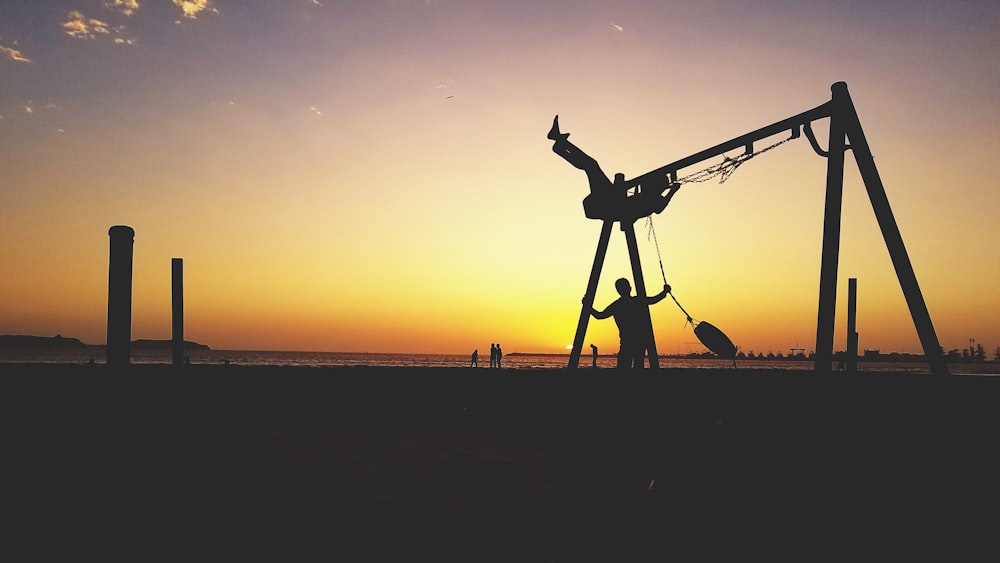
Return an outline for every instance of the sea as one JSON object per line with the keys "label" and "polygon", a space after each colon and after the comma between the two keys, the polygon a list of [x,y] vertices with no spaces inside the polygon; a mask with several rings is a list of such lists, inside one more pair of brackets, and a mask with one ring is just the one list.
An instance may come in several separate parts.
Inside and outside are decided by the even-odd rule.
{"label": "sea", "polygon": [[[185,350],[191,364],[212,365],[345,367],[471,367],[471,354],[425,354],[403,353],[216,350]],[[77,348],[23,347],[0,347],[0,365],[6,363],[101,364],[105,363],[106,349],[102,346],[86,346]],[[569,354],[543,354],[514,352],[503,355],[502,367],[508,369],[563,369],[568,366]],[[733,361],[718,358],[665,356],[660,358],[659,365],[665,368],[708,369],[733,368]],[[808,371],[814,368],[813,361],[797,359],[757,360],[736,360],[737,369],[760,369]],[[930,374],[927,363],[888,361],[859,361],[858,370],[862,372],[901,372],[919,374]],[[982,362],[978,363],[951,363],[948,370],[954,375],[976,375],[993,376],[1000,375],[1000,362]],[[131,359],[132,364],[168,364],[172,362],[171,349],[133,348]],[[597,358],[597,369],[615,368],[615,355],[602,355]],[[585,354],[577,365],[581,368],[592,368],[592,356]],[[489,358],[479,355],[478,368],[489,369]]]}

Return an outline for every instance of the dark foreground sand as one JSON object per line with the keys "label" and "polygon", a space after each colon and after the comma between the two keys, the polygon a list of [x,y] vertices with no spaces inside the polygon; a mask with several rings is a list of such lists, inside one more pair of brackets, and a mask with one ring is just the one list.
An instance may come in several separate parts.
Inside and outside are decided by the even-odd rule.
{"label": "dark foreground sand", "polygon": [[86,366],[3,366],[2,397],[4,553],[21,555],[4,560],[249,561],[909,561],[996,561],[1000,550],[1000,378],[935,377],[895,374],[820,377],[810,372],[671,370],[626,375],[605,371],[360,368],[139,367],[124,375]]}

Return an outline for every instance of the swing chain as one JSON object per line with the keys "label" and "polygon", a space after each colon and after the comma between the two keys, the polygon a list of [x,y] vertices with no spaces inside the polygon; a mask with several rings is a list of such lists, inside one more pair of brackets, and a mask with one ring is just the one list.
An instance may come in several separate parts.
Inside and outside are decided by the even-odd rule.
{"label": "swing chain", "polygon": [[750,159],[764,153],[777,147],[792,139],[794,137],[789,137],[757,151],[750,153],[743,153],[735,157],[731,157],[723,155],[723,161],[719,163],[703,169],[676,180],[675,183],[698,183],[708,181],[716,177],[720,177],[719,184],[723,183],[731,177],[738,167]]}
{"label": "swing chain", "polygon": [[[683,177],[675,179],[672,183],[676,184],[705,182],[716,177],[720,177],[719,184],[723,183],[731,177],[738,167],[750,159],[773,149],[796,137],[792,136],[754,152],[745,152],[735,157],[723,156],[723,161]],[[667,285],[661,254],[652,219],[652,213],[646,217],[647,240],[652,239],[656,250],[663,283]],[[694,327],[695,321],[671,292],[670,297],[686,316],[685,327],[689,323]]]}
{"label": "swing chain", "polygon": [[664,271],[661,253],[656,236],[651,214],[646,217],[647,239],[648,240],[652,239],[656,249],[660,270],[664,285],[668,284],[667,283]]}
{"label": "swing chain", "polygon": [[[656,235],[652,215],[646,216],[647,240],[652,240],[656,249],[660,270],[664,285],[667,285],[661,254]],[[684,328],[686,328],[689,322],[693,327],[695,324],[694,320],[678,301],[671,291],[669,294],[671,298],[684,314],[686,318]]]}

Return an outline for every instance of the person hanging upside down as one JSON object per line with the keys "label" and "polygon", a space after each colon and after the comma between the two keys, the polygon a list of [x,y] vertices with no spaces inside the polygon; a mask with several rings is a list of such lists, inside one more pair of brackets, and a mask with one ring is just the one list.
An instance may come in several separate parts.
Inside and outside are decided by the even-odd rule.
{"label": "person hanging upside down", "polygon": [[[556,115],[547,137],[554,142],[551,150],[578,169],[582,170],[586,173],[590,188],[590,194],[584,200],[585,215],[589,218],[613,218],[617,207],[624,201],[625,195],[624,185],[617,188],[603,171],[597,161],[568,140],[570,133],[561,133],[558,121],[558,115]],[[624,174],[616,174],[616,182],[620,184],[624,182]]]}
{"label": "person hanging upside down", "polygon": [[[553,141],[553,151],[575,167],[584,171],[587,175],[591,193],[584,198],[583,203],[586,217],[593,219],[618,220],[633,220],[655,213],[661,213],[679,188],[681,184],[669,184],[669,178],[665,178],[662,185],[643,186],[630,198],[627,193],[624,174],[616,173],[613,183],[605,174],[597,161],[567,139],[570,134],[561,132],[556,114],[547,137]],[[666,195],[661,192],[669,186],[670,190]]]}

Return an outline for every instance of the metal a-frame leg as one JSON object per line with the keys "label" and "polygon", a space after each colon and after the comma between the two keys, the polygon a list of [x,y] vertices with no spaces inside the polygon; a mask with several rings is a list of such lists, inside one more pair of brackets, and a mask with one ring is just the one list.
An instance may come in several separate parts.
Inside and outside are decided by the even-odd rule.
{"label": "metal a-frame leg", "polygon": [[931,372],[936,375],[949,375],[946,361],[899,230],[868,144],[855,109],[846,88],[846,84],[838,83],[843,86],[844,103],[840,112],[845,122],[846,134],[864,183],[909,310]]}
{"label": "metal a-frame leg", "polygon": [[[604,219],[586,292],[584,298],[572,349],[567,368],[572,369],[577,368],[581,354],[601,272],[606,256],[607,250],[614,221]],[[625,234],[630,258],[636,294],[639,298],[646,298],[646,292],[633,222],[626,223],[622,222],[620,227]],[[645,308],[645,321],[649,345],[646,351],[651,368],[659,368],[658,358],[648,305]]]}
{"label": "metal a-frame leg", "polygon": [[577,369],[588,324],[590,319],[600,275],[605,259],[614,221],[604,219],[588,284],[584,298],[568,366],[569,369]]}
{"label": "metal a-frame leg", "polygon": [[832,367],[839,259],[843,190],[845,139],[844,124],[841,116],[847,89],[842,92],[834,88],[832,94],[827,162],[827,178],[822,245],[821,265],[814,365],[814,370],[823,373],[831,371]]}
{"label": "metal a-frame leg", "polygon": [[[635,231],[633,222],[621,222],[621,228],[625,235],[628,247],[636,295],[640,299],[645,300],[647,295],[643,276]],[[648,303],[643,307],[644,313],[644,328],[647,334],[648,347],[644,355],[648,354],[650,368],[659,368],[658,356],[652,326]]]}
{"label": "metal a-frame leg", "polygon": [[832,106],[830,112],[830,140],[827,175],[827,187],[815,360],[815,371],[826,372],[831,370],[840,232],[845,140],[849,140],[851,149],[868,193],[877,220],[931,372],[936,375],[948,375],[948,367],[900,233],[858,117],[845,83],[839,82],[832,86]]}

